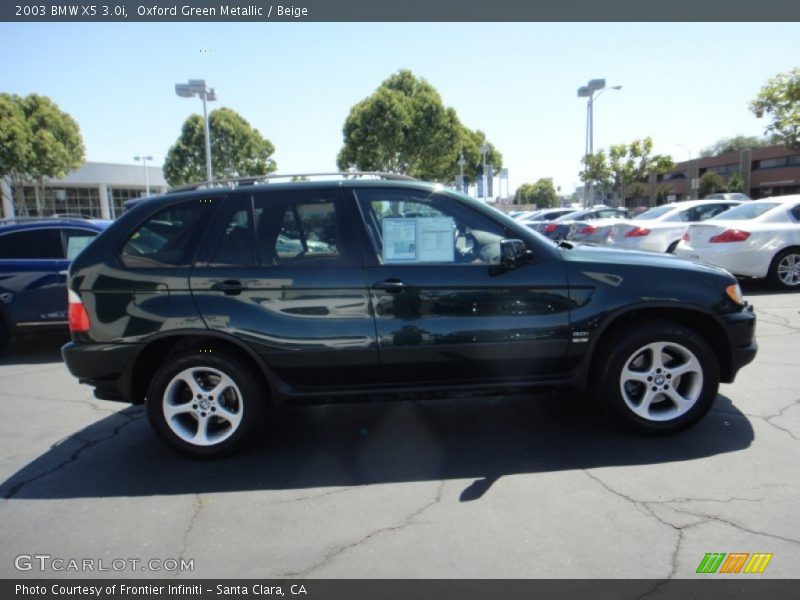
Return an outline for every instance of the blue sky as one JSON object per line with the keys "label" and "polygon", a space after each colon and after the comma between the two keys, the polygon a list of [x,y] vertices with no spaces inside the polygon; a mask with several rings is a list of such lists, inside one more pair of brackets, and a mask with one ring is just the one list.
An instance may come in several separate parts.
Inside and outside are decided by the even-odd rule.
{"label": "blue sky", "polygon": [[576,97],[577,88],[593,77],[624,88],[604,92],[595,103],[595,149],[651,135],[658,151],[682,160],[721,138],[739,134],[760,135],[765,125],[748,111],[747,103],[769,77],[797,66],[800,58],[800,23],[646,24],[566,23],[458,24],[436,23],[377,24],[365,23],[168,24],[164,23],[38,24],[2,23],[0,29],[5,56],[0,65],[0,92],[46,94],[80,123],[89,160],[133,164],[132,156],[147,153],[160,162],[176,139],[185,117],[202,111],[200,100],[178,98],[173,84],[200,77],[217,89],[219,105],[233,108],[274,143],[280,172],[332,171],[342,140],[341,128],[351,106],[368,95],[390,74],[404,67],[429,80],[469,128],[483,130],[504,155],[512,186],[552,176],[565,193],[574,189],[584,144],[586,102]]}

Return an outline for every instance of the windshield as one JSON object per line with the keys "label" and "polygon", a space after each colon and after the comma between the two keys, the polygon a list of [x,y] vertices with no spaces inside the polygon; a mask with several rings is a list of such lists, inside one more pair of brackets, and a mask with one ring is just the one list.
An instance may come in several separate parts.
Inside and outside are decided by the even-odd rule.
{"label": "windshield", "polygon": [[655,207],[645,211],[634,217],[634,219],[654,219],[660,217],[665,214],[673,210],[676,207],[673,205],[662,205],[664,206]]}
{"label": "windshield", "polygon": [[718,214],[709,220],[747,220],[756,218],[770,210],[780,205],[780,203],[774,203],[764,202],[762,203],[749,203],[740,205]]}

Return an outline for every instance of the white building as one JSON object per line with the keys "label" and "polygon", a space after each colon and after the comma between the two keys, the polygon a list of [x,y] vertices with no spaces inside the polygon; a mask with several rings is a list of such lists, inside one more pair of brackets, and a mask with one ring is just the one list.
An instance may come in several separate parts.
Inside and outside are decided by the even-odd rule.
{"label": "white building", "polygon": [[24,206],[15,205],[10,199],[15,197],[13,188],[7,179],[2,181],[3,217],[26,216],[46,216],[56,214],[77,213],[98,218],[112,219],[122,213],[124,202],[130,199],[145,196],[148,185],[151,195],[167,192],[168,187],[161,167],[147,166],[147,179],[144,166],[94,162],[86,162],[81,168],[70,173],[63,179],[46,179],[44,193],[40,192],[34,185],[24,186]]}

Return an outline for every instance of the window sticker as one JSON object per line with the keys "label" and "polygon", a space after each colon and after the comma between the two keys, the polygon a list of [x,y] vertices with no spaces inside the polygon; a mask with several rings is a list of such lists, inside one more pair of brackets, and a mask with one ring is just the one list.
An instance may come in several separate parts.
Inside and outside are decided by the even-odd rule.
{"label": "window sticker", "polygon": [[94,238],[94,236],[72,236],[68,238],[67,249],[67,260],[72,260],[85,249]]}
{"label": "window sticker", "polygon": [[383,257],[384,263],[412,262],[455,262],[455,252],[454,222],[451,217],[415,217],[411,218],[383,218]]}

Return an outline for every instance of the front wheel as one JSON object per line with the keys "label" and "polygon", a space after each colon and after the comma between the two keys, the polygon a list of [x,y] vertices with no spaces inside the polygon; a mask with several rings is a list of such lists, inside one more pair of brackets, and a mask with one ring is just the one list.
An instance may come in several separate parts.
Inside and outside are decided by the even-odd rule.
{"label": "front wheel", "polygon": [[149,387],[147,395],[147,412],[150,423],[157,435],[174,450],[193,457],[215,458],[229,454],[240,448],[263,423],[265,401],[259,381],[248,366],[232,356],[191,352],[175,358],[158,370]]}
{"label": "front wheel", "polygon": [[773,284],[780,288],[790,290],[800,289],[800,250],[796,249],[786,249],[775,256],[770,267],[769,277]]}
{"label": "front wheel", "polygon": [[607,409],[627,426],[647,433],[672,432],[687,428],[701,419],[710,409],[717,392],[719,383],[719,370],[715,355],[703,338],[687,327],[669,321],[653,320],[631,327],[631,331],[619,331],[605,348],[608,352],[596,373],[596,382],[602,393],[602,398]]}

